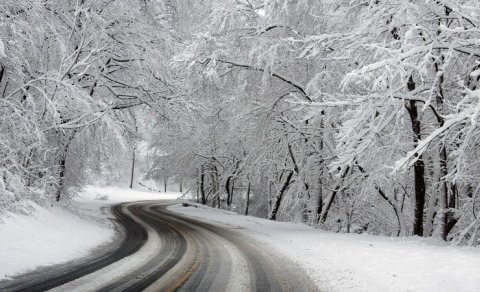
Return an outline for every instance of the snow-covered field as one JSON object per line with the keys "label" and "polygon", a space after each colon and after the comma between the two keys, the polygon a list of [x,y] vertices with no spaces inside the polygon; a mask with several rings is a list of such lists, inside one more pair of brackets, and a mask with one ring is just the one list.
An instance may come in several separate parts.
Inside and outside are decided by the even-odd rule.
{"label": "snow-covered field", "polygon": [[117,188],[103,188],[89,187],[76,198],[75,207],[78,215],[59,207],[44,207],[32,205],[36,212],[29,216],[7,213],[0,218],[0,280],[7,278],[16,274],[26,272],[37,267],[62,263],[88,255],[92,249],[113,239],[114,233],[111,223],[106,219],[107,215],[102,213],[101,208],[115,203],[140,200],[175,199],[181,194],[177,193],[156,193]]}
{"label": "snow-covered field", "polygon": [[195,204],[198,207],[184,207],[178,204],[168,208],[172,211],[196,217],[207,221],[241,227],[244,229],[235,229],[277,250],[302,266],[322,291],[473,291],[480,291],[480,248],[464,248],[447,246],[443,243],[419,238],[388,238],[368,235],[340,234],[326,232],[301,224],[274,222],[268,220],[244,216]]}

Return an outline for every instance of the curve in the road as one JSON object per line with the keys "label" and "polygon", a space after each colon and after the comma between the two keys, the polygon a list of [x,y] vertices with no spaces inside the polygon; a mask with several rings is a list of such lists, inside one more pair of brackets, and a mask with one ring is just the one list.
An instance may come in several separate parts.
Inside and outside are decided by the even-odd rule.
{"label": "curve in the road", "polygon": [[[72,266],[72,270],[58,275],[30,278],[26,275],[15,280],[3,287],[0,282],[0,291],[43,291],[54,288],[58,291],[210,291],[317,291],[316,287],[293,263],[275,254],[251,239],[240,233],[223,226],[214,225],[198,220],[170,212],[165,208],[170,204],[155,202],[140,202],[132,204],[123,204],[112,207],[112,211],[125,232],[125,236],[118,246],[96,259]],[[156,244],[150,243],[156,239]]]}
{"label": "curve in the road", "polygon": [[8,292],[13,291],[36,292],[49,290],[96,271],[138,251],[148,238],[147,233],[142,227],[129,216],[122,211],[123,205],[115,205],[110,209],[117,221],[115,225],[120,227],[122,236],[118,244],[114,245],[104,252],[86,260],[44,269],[25,274],[3,284],[0,282],[0,291]]}

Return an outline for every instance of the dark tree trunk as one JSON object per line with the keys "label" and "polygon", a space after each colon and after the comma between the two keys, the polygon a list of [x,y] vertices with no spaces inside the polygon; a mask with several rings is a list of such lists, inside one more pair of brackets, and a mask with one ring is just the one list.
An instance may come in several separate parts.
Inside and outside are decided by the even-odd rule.
{"label": "dark tree trunk", "polygon": [[304,183],[304,187],[306,199],[304,199],[304,201],[302,205],[302,222],[307,223],[305,222],[309,222],[309,220],[311,217],[312,210],[311,209],[309,206],[310,198],[311,200],[310,190],[310,186],[307,184],[309,183]]}
{"label": "dark tree trunk", "polygon": [[[318,224],[320,220],[320,216],[323,210],[323,187],[322,180],[324,173],[324,162],[322,161],[319,167],[318,187],[317,198],[317,203],[315,215],[315,224]],[[320,146],[320,151],[323,152],[324,146],[324,138],[323,140],[324,135],[323,131],[319,134],[321,135]],[[321,113],[320,128],[320,129],[324,129],[324,117],[325,113],[322,109]]]}
{"label": "dark tree trunk", "polygon": [[325,203],[325,209],[323,209],[323,213],[321,213],[319,223],[321,224],[325,223],[326,220],[330,209],[331,207],[332,206],[337,194],[338,194],[338,190],[340,189],[340,184],[337,184],[336,188],[335,189]]}
{"label": "dark tree trunk", "polygon": [[447,213],[447,224],[446,233],[448,237],[448,235],[458,221],[458,218],[455,217],[454,210],[455,209],[457,208],[456,204],[458,193],[457,187],[456,184],[452,184],[450,190],[449,198],[448,203],[448,207],[449,209]]}
{"label": "dark tree trunk", "polygon": [[58,185],[56,191],[55,199],[58,203],[59,202],[61,198],[61,196],[65,182],[66,166],[68,151],[71,143],[75,137],[76,133],[76,130],[73,130],[64,145],[60,155],[59,162],[59,170]]}
{"label": "dark tree trunk", "polygon": [[220,198],[218,180],[218,171],[215,165],[212,164],[210,175],[211,179],[211,184],[212,188],[211,188],[213,196],[212,203],[212,207],[220,208]]}
{"label": "dark tree trunk", "polygon": [[0,65],[0,85],[3,79],[4,74],[4,70],[2,65]]}
{"label": "dark tree trunk", "polygon": [[[424,216],[425,196],[426,192],[425,183],[425,165],[421,154],[417,159],[414,164],[414,176],[415,198],[414,224],[413,229],[413,235],[423,236],[424,226],[423,228]],[[416,147],[421,139],[421,124],[416,103],[414,100],[410,100],[407,108],[411,119],[413,134],[414,132],[414,147]],[[415,90],[415,83],[411,75],[408,82],[408,89],[411,91]]]}
{"label": "dark tree trunk", "polygon": [[59,162],[59,182],[57,188],[56,195],[55,197],[57,202],[59,202],[61,198],[61,194],[63,189],[65,172],[66,172],[66,153],[62,155]]}
{"label": "dark tree trunk", "polygon": [[271,213],[269,219],[275,221],[277,217],[277,214],[281,204],[284,194],[288,187],[290,183],[294,173],[294,171],[289,171],[288,175],[278,193],[276,197],[276,200]]}
{"label": "dark tree trunk", "polygon": [[227,194],[227,204],[228,208],[230,208],[232,201],[231,202],[232,197],[231,194],[232,190],[231,186],[232,176],[229,176],[226,181],[225,186],[225,190]]}
{"label": "dark tree trunk", "polygon": [[423,217],[425,202],[425,196],[426,192],[425,185],[425,180],[424,176],[425,172],[425,166],[421,155],[414,164],[414,173],[415,195],[415,207],[414,230],[414,235],[423,236]]}
{"label": "dark tree trunk", "polygon": [[235,182],[235,181],[233,178],[231,182],[230,193],[230,205],[228,206],[230,210],[230,208],[232,203],[233,203],[233,199],[235,187],[234,188]]}
{"label": "dark tree trunk", "polygon": [[[231,205],[233,202],[234,184],[236,175],[239,168],[240,161],[236,161],[234,170],[232,174],[227,178],[226,182],[225,187],[227,194],[227,205],[230,210]],[[246,155],[246,154],[247,153],[243,154]]]}
{"label": "dark tree trunk", "polygon": [[206,205],[207,201],[206,202],[205,189],[205,179],[204,168],[203,164],[201,168],[200,181],[200,187],[201,203],[204,205]]}
{"label": "dark tree trunk", "polygon": [[132,157],[131,172],[129,188],[132,189],[133,187],[134,179],[135,163],[136,156],[135,152],[135,148],[133,148]]}
{"label": "dark tree trunk", "polygon": [[268,198],[268,214],[272,213],[271,212],[272,200],[272,191],[274,183],[273,181],[269,181],[269,185]]}
{"label": "dark tree trunk", "polygon": [[245,215],[248,215],[249,210],[250,196],[251,187],[251,183],[249,182],[248,184],[246,198],[246,202]]}
{"label": "dark tree trunk", "polygon": [[317,205],[315,217],[315,223],[318,224],[320,220],[320,216],[322,212],[323,208],[323,191],[321,181],[321,179],[319,179],[318,193],[317,198]]}
{"label": "dark tree trunk", "polygon": [[340,180],[337,184],[334,190],[331,194],[327,199],[325,203],[325,208],[321,207],[323,208],[321,215],[320,213],[320,218],[319,223],[321,224],[325,223],[326,220],[330,209],[340,189],[342,184],[350,169],[350,166],[347,166],[341,176]]}
{"label": "dark tree trunk", "polygon": [[447,239],[448,231],[447,232],[448,220],[447,216],[448,208],[448,185],[446,180],[447,170],[447,154],[445,145],[443,145],[440,151],[440,189],[439,198],[440,206],[442,210],[440,210],[441,214],[440,221],[440,230],[442,239],[445,240]]}
{"label": "dark tree trunk", "polygon": [[197,179],[196,196],[196,203],[200,203],[200,175],[201,177],[200,172],[200,171],[197,167]]}

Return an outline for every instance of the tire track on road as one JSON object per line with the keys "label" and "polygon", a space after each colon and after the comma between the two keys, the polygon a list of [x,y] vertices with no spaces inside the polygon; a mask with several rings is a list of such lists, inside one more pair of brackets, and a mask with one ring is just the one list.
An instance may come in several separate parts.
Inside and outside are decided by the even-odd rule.
{"label": "tire track on road", "polygon": [[148,239],[147,232],[136,222],[130,217],[122,212],[122,204],[111,207],[111,211],[114,216],[117,223],[115,224],[121,233],[121,239],[107,250],[101,253],[100,255],[96,254],[94,258],[88,257],[82,260],[60,265],[31,272],[14,278],[13,280],[0,282],[0,291],[8,292],[12,291],[33,292],[37,292],[49,290],[101,269],[126,257],[138,251]]}
{"label": "tire track on road", "polygon": [[[81,263],[71,264],[68,271],[58,275],[47,275],[40,273],[35,277],[29,274],[20,277],[4,286],[0,283],[0,291],[44,291],[50,289],[56,291],[236,291],[317,291],[315,285],[298,268],[294,263],[279,256],[264,246],[241,233],[225,225],[214,224],[171,212],[166,209],[173,202],[161,201],[145,201],[115,205],[111,209],[124,233],[121,241],[110,250],[93,259],[86,259]],[[55,268],[46,271],[54,272]]]}

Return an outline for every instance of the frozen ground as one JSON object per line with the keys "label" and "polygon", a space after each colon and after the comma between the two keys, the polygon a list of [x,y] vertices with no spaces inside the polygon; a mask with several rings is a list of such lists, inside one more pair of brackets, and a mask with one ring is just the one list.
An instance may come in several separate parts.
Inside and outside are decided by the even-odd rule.
{"label": "frozen ground", "polygon": [[195,207],[184,207],[180,205],[175,205],[168,208],[172,211],[196,217],[211,222],[221,223],[243,228],[237,230],[251,236],[257,240],[271,246],[301,265],[322,291],[460,291],[480,291],[480,248],[468,248],[450,247],[441,242],[437,242],[416,238],[397,239],[373,236],[350,234],[339,234],[326,232],[300,224],[273,222],[268,220],[238,215],[231,212],[214,209],[199,205]]}
{"label": "frozen ground", "polygon": [[34,214],[29,216],[6,213],[0,219],[0,280],[42,266],[57,264],[87,255],[92,249],[111,240],[114,234],[111,224],[102,213],[101,208],[115,203],[140,200],[173,199],[178,197],[179,193],[155,193],[116,188],[101,188],[89,187],[76,199],[75,207],[79,215],[73,214],[72,212],[59,207],[52,207],[46,208],[36,205],[31,205],[35,210]]}

